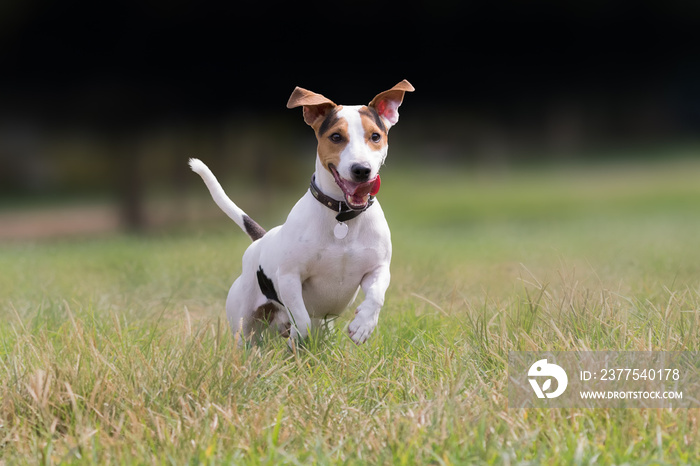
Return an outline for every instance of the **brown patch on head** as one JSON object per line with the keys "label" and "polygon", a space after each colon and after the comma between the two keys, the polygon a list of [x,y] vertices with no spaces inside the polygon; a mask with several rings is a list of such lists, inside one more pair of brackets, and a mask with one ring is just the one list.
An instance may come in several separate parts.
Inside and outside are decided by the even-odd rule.
{"label": "brown patch on head", "polygon": [[388,130],[382,119],[374,108],[372,107],[363,106],[359,111],[364,132],[364,137],[366,144],[376,150],[378,150],[387,145],[388,141]]}
{"label": "brown patch on head", "polygon": [[322,119],[317,120],[312,127],[314,128],[318,142],[318,154],[324,168],[329,169],[329,163],[337,167],[340,162],[340,155],[347,145],[349,136],[347,121],[343,118],[338,117],[337,113],[344,107],[337,106]]}

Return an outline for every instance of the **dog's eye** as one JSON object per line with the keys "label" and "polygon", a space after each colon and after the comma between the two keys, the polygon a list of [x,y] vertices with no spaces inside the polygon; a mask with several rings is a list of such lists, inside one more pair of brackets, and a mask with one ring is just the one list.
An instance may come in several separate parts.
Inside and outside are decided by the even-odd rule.
{"label": "dog's eye", "polygon": [[329,138],[333,143],[339,143],[343,141],[343,138],[341,134],[337,133],[334,133],[330,135]]}
{"label": "dog's eye", "polygon": [[371,140],[376,143],[380,141],[381,139],[381,135],[378,133],[373,133],[371,136]]}

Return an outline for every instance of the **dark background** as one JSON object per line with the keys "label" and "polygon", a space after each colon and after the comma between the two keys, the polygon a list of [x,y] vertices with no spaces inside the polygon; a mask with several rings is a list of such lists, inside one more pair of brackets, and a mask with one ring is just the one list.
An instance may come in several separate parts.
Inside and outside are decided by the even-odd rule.
{"label": "dark background", "polygon": [[94,126],[139,128],[161,118],[216,118],[245,110],[278,111],[295,85],[323,89],[340,101],[361,101],[403,77],[410,78],[420,90],[412,104],[476,111],[514,111],[520,105],[545,106],[553,99],[583,100],[595,96],[620,105],[631,104],[627,99],[656,96],[677,111],[680,118],[698,105],[697,80],[699,73],[697,34],[700,6],[693,2],[488,2],[484,5],[467,2],[435,2],[388,6],[365,2],[288,5],[176,1],[108,2],[44,2],[11,0],[3,2],[0,18],[3,112],[47,120],[53,124],[72,122]]}
{"label": "dark background", "polygon": [[[416,88],[402,108],[401,138],[404,157],[418,164],[505,167],[521,163],[581,161],[619,157],[664,157],[656,148],[694,142],[700,126],[700,59],[697,46],[700,4],[685,1],[639,2],[584,1],[580,2],[511,1],[482,3],[441,1],[395,4],[362,1],[342,3],[197,2],[187,1],[97,2],[75,1],[48,2],[6,0],[0,7],[0,203],[5,206],[27,199],[74,193],[113,193],[119,198],[125,223],[136,227],[146,221],[139,205],[151,186],[177,186],[191,181],[183,160],[196,155],[220,170],[247,172],[264,185],[277,183],[315,145],[298,112],[285,109],[286,100],[296,84],[323,94],[339,103],[360,104],[406,77]],[[313,165],[310,160],[302,171],[305,177]]]}

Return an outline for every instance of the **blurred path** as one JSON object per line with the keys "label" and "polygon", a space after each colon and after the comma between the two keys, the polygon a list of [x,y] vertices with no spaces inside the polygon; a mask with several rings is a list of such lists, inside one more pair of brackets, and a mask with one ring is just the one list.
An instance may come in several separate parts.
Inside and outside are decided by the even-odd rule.
{"label": "blurred path", "polygon": [[10,211],[0,212],[0,241],[27,240],[53,238],[71,236],[86,236],[116,232],[121,228],[121,224],[118,210],[116,206],[106,205],[72,206],[57,207],[32,210]]}
{"label": "blurred path", "polygon": [[[0,242],[26,241],[73,237],[73,238],[90,237],[127,231],[120,206],[117,202],[104,201],[91,203],[37,207],[26,209],[15,208],[0,211]],[[182,200],[173,198],[156,200],[147,200],[143,206],[145,218],[144,232],[164,230],[195,225],[201,226],[226,224],[231,222],[208,197],[201,197]]]}

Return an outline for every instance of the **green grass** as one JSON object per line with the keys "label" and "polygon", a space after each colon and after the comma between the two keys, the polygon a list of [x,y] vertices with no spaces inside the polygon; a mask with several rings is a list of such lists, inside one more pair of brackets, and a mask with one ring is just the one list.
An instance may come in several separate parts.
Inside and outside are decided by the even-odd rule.
{"label": "green grass", "polygon": [[294,355],[282,340],[266,334],[260,346],[237,350],[224,318],[224,298],[239,269],[247,238],[231,224],[222,229],[140,237],[122,236],[89,240],[0,245],[0,463],[293,464],[696,464],[700,455],[700,410],[581,409],[509,410],[507,406],[507,355],[510,350],[700,350],[700,163],[686,161],[658,166],[612,166],[583,169],[522,171],[497,176],[456,171],[439,173],[396,173],[387,167],[380,197],[392,227],[394,245],[393,278],[378,329],[366,345],[356,347],[345,334],[349,316],[341,318],[332,332],[314,339]]}

